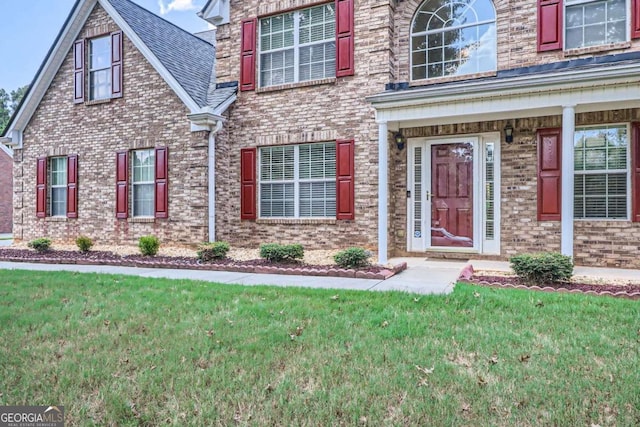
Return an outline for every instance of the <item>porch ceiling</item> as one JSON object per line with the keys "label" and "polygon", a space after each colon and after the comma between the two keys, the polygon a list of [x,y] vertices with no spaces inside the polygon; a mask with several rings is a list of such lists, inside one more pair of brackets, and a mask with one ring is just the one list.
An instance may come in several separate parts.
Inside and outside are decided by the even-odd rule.
{"label": "porch ceiling", "polygon": [[640,63],[634,61],[594,68],[576,69],[550,73],[493,79],[485,79],[448,85],[437,85],[398,91],[389,91],[367,98],[376,110],[376,121],[406,127],[436,125],[510,119],[551,115],[561,115],[563,106],[575,106],[576,113],[629,108],[640,108]]}

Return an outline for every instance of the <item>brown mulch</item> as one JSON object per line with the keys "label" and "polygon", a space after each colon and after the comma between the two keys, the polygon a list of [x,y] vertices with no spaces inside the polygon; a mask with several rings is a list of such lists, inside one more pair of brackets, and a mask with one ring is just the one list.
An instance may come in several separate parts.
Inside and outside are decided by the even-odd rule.
{"label": "brown mulch", "polygon": [[[41,253],[28,249],[0,248],[0,260],[19,262],[40,262],[66,264],[96,264],[119,265],[127,266],[141,264],[152,264],[159,267],[172,268],[190,268],[198,269],[209,267],[213,269],[222,269],[226,266],[243,267],[274,267],[293,268],[307,270],[326,270],[335,266],[307,264],[301,262],[281,263],[273,263],[264,259],[238,260],[227,258],[205,263],[200,262],[196,257],[176,256],[165,256],[121,255],[106,251],[91,251],[83,253],[78,251],[58,250],[51,250]],[[371,273],[379,273],[386,268],[378,265],[357,269],[357,271]]]}
{"label": "brown mulch", "polygon": [[[620,292],[625,292],[631,294],[640,293],[640,284],[635,283],[617,284],[608,284],[606,283],[600,284],[577,282],[570,282],[552,283],[540,285],[539,288],[549,287],[555,289],[559,289],[563,288],[569,291],[576,290],[584,292],[592,291],[597,293],[610,292],[614,294]],[[531,287],[531,285],[523,281],[519,278],[515,276],[506,276],[478,275],[474,274],[471,278],[472,283],[486,282],[490,284],[494,284],[520,286],[524,286]]]}

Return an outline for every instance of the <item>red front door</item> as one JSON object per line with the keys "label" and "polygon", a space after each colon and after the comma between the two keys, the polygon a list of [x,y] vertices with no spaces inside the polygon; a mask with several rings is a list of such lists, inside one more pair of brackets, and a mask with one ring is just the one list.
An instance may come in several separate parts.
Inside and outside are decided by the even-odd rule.
{"label": "red front door", "polygon": [[431,146],[431,247],[473,247],[473,143],[453,143],[451,144],[435,144]]}

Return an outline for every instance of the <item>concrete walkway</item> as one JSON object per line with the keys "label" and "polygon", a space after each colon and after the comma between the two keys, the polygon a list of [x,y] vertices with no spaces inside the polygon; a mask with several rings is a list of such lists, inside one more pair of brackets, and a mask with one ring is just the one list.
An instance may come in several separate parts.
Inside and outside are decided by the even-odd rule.
{"label": "concrete walkway", "polygon": [[[393,264],[406,261],[409,268],[403,272],[387,280],[358,279],[352,278],[263,274],[193,270],[81,265],[0,262],[0,269],[13,269],[43,271],[55,271],[94,272],[98,273],[132,275],[153,278],[190,279],[231,284],[254,285],[292,286],[312,288],[388,291],[394,290],[420,294],[446,294],[451,292],[461,270],[467,263],[462,261],[432,261],[421,258],[397,258],[389,261]],[[0,281],[2,275],[0,270]]]}

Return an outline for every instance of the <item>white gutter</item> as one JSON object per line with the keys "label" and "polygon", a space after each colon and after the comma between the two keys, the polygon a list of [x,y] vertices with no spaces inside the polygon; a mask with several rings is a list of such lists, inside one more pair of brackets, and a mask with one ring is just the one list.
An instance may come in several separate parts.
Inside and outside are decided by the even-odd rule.
{"label": "white gutter", "polygon": [[563,70],[559,72],[534,74],[486,80],[458,82],[454,84],[443,86],[439,85],[415,88],[397,91],[391,91],[367,97],[366,100],[372,103],[374,108],[382,109],[460,100],[468,100],[475,97],[494,96],[516,95],[533,92],[537,89],[543,91],[548,91],[551,87],[576,89],[582,87],[599,86],[603,84],[603,80],[613,80],[636,81],[640,80],[640,63],[635,62],[606,66],[582,68],[577,70]]}

